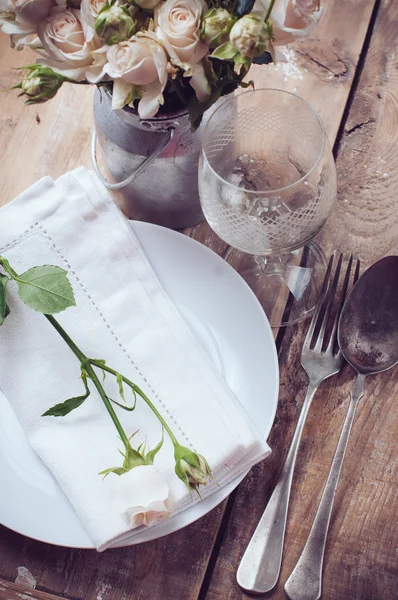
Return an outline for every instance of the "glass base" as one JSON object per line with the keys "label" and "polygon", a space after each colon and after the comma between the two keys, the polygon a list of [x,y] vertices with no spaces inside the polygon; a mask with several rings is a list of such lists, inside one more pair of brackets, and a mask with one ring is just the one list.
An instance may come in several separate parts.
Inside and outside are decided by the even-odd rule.
{"label": "glass base", "polygon": [[295,324],[311,316],[318,299],[326,270],[326,260],[322,251],[313,241],[299,249],[282,256],[255,256],[242,253],[232,248],[228,252],[225,259],[243,278],[253,290],[264,310],[272,327],[277,327]]}

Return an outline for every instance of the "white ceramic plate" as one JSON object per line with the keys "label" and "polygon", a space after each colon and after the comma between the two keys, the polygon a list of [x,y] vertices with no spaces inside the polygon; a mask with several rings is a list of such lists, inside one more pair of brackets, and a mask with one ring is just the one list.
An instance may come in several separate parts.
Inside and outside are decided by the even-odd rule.
{"label": "white ceramic plate", "polygon": [[[203,245],[177,232],[142,222],[130,222],[162,284],[198,336],[208,353],[264,436],[268,436],[276,411],[279,379],[277,357],[271,328],[254,294],[236,272],[222,259]],[[69,502],[48,470],[28,445],[18,421],[9,405],[0,405],[0,522],[7,527],[27,536],[47,543],[78,548],[93,548],[93,544]],[[206,514],[224,499],[243,480],[241,476],[206,499],[168,521],[134,536],[131,545],[155,539],[178,530]]]}

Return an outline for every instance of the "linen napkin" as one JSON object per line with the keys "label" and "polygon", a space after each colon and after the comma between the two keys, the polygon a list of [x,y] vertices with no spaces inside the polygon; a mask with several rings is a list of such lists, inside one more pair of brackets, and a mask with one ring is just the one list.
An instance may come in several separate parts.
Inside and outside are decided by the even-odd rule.
{"label": "linen napkin", "polygon": [[[0,252],[19,274],[36,265],[53,264],[66,269],[75,293],[76,305],[55,316],[74,341],[88,357],[101,359],[139,385],[160,411],[181,443],[205,456],[213,472],[214,480],[200,490],[203,499],[265,457],[270,450],[228,386],[214,368],[202,347],[165,292],[127,221],[92,172],[80,168],[55,180],[45,177],[0,210]],[[26,307],[17,296],[13,283],[7,289],[11,312],[0,330],[0,387],[16,413],[32,447],[59,483],[99,552],[137,533],[127,516],[135,491],[123,489],[124,478],[111,473],[104,481],[98,474],[101,470],[123,464],[118,448],[123,448],[113,424],[95,389],[80,407],[64,417],[40,417],[49,407],[84,392],[78,361],[44,316]],[[174,515],[200,500],[174,473],[173,447],[166,435],[165,442],[154,462],[169,486]],[[151,449],[161,440],[161,425],[140,398],[132,413],[116,409],[128,436],[139,430],[132,442],[134,447],[145,440]],[[112,397],[117,399],[117,387],[109,375],[104,383]]]}

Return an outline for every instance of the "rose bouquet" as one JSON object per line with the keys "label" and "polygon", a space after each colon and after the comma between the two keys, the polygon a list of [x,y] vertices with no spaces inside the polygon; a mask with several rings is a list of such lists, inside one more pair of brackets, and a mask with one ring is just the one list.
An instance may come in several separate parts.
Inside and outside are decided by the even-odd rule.
{"label": "rose bouquet", "polygon": [[193,127],[197,127],[204,112],[222,95],[230,93],[240,86],[249,86],[244,80],[252,64],[266,64],[278,58],[278,46],[287,44],[308,34],[320,18],[322,11],[318,0],[209,0],[209,4],[199,0],[0,0],[0,26],[5,33],[10,35],[12,46],[20,50],[25,44],[41,55],[36,64],[26,66],[23,79],[17,86],[28,104],[44,102],[53,97],[64,82],[93,84],[109,86],[112,92],[112,106],[116,109],[127,105],[137,109],[141,118],[150,118],[156,115],[161,106],[187,106]]}

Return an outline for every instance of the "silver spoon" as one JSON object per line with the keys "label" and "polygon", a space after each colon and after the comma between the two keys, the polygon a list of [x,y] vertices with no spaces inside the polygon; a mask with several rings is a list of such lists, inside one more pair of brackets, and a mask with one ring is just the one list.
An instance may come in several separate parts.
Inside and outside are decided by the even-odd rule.
{"label": "silver spoon", "polygon": [[289,600],[318,600],[321,595],[322,567],[327,534],[334,500],[345,454],[357,406],[364,393],[365,377],[390,369],[398,363],[398,256],[389,256],[378,261],[365,272],[353,288],[342,310],[338,330],[338,340],[342,354],[357,372],[357,377],[352,387],[350,403],[326,484],[310,533],[302,553],[284,588]]}

